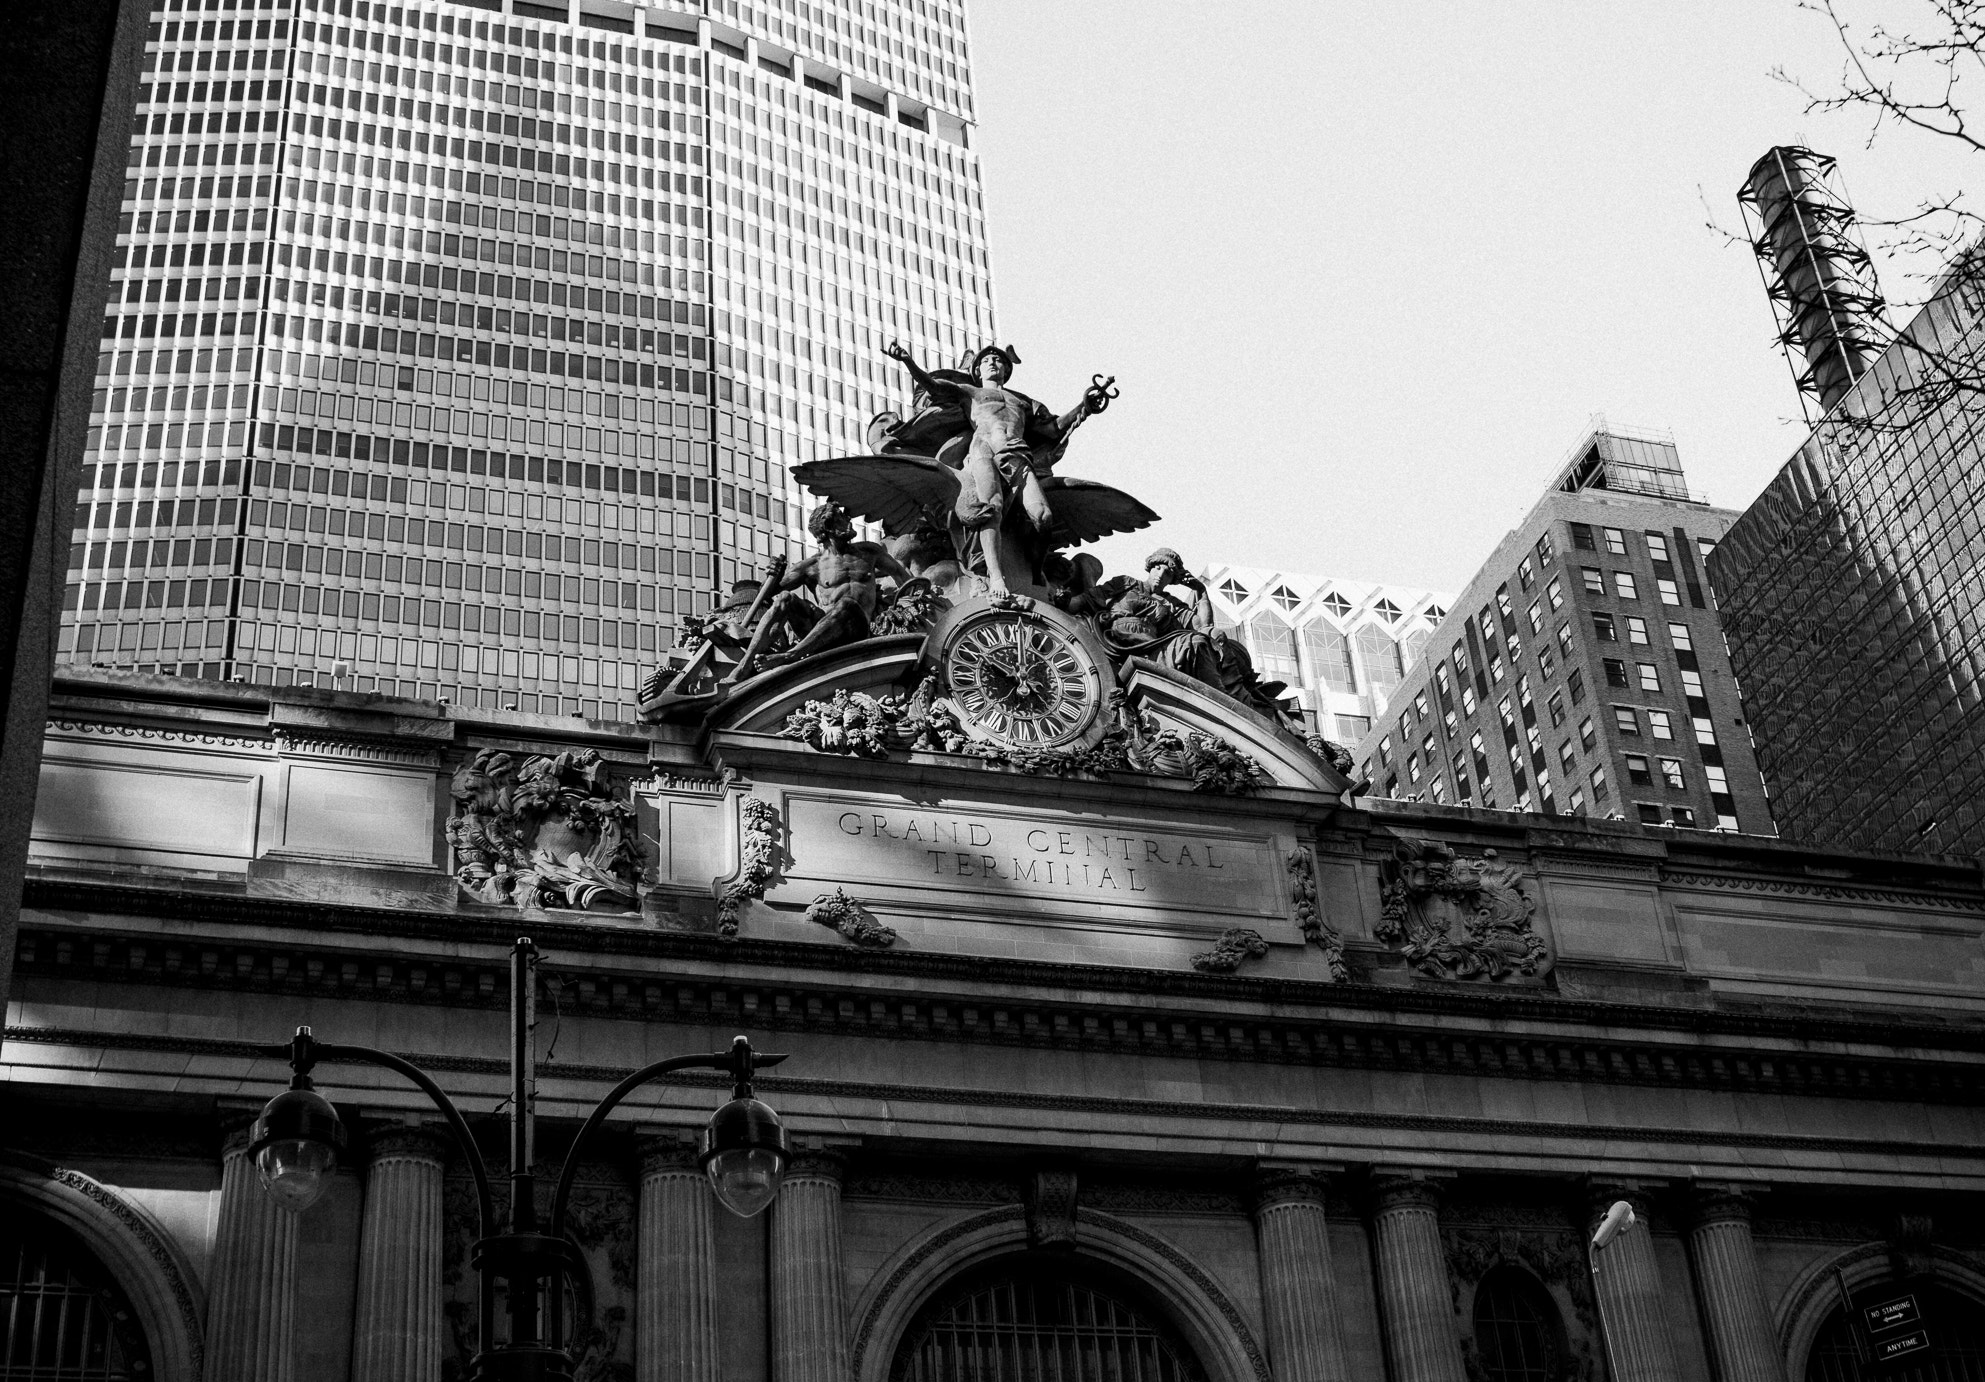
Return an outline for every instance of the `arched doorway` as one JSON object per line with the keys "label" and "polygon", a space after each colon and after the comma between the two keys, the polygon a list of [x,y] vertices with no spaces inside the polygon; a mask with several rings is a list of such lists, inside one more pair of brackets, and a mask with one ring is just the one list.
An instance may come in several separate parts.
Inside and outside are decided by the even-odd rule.
{"label": "arched doorway", "polygon": [[1975,1301],[1941,1286],[1912,1288],[1921,1308],[1932,1347],[1898,1362],[1878,1367],[1863,1360],[1848,1315],[1838,1306],[1825,1318],[1808,1354],[1805,1382],[1927,1382],[1985,1382],[1985,1308]]}
{"label": "arched doorway", "polygon": [[1207,1382],[1201,1365],[1144,1289],[1126,1274],[1094,1261],[1057,1253],[1027,1252],[1001,1257],[946,1284],[917,1315],[906,1332],[890,1369],[891,1382]]}
{"label": "arched doorway", "polygon": [[73,1236],[35,1213],[13,1209],[0,1224],[0,1382],[143,1382],[153,1376],[150,1351],[132,1306],[104,1268]]}

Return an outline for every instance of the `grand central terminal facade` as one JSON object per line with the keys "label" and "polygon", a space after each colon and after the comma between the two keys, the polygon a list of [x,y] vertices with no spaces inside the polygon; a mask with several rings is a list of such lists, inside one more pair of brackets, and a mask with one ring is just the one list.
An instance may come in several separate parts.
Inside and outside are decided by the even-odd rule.
{"label": "grand central terminal facade", "polygon": [[91,1322],[96,1376],[316,1381],[466,1377],[477,1346],[476,1171],[429,1097],[387,1068],[323,1062],[314,1079],[351,1136],[316,1203],[292,1213],[258,1185],[249,1124],[289,1077],[279,1051],[294,1031],[396,1053],[445,1090],[492,1169],[503,1157],[512,948],[531,938],[533,1160],[554,1169],[587,1111],[631,1069],[744,1036],[787,1059],[755,1080],[790,1143],[777,1200],[749,1219],[726,1212],[700,1172],[697,1143],[724,1081],[692,1070],[628,1096],[577,1160],[567,1277],[553,1295],[581,1377],[806,1382],[1037,1376],[1261,1382],[1596,1378],[1748,1382],[1869,1376],[1880,1355],[1979,1376],[1985,890],[1967,862],[1824,854],[1774,839],[1404,803],[1362,804],[1340,756],[1183,657],[1126,656],[1047,601],[981,593],[927,619],[727,680],[690,668],[646,697],[691,709],[619,725],[357,695],[66,669],[54,690],[7,1044],[0,1201],[42,1305]]}

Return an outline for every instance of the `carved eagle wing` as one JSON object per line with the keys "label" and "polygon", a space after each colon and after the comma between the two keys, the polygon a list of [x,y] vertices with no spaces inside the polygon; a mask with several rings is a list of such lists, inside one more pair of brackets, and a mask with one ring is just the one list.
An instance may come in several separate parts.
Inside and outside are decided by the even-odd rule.
{"label": "carved eagle wing", "polygon": [[1054,546],[1076,546],[1114,534],[1136,531],[1158,521],[1159,515],[1135,498],[1111,486],[1098,482],[1066,477],[1048,477],[1041,480],[1043,494],[1055,516]]}
{"label": "carved eagle wing", "polygon": [[943,526],[961,487],[959,472],[930,459],[907,456],[872,455],[833,458],[794,465],[791,473],[810,492],[840,505],[853,517],[880,523],[891,536],[910,530],[925,518]]}

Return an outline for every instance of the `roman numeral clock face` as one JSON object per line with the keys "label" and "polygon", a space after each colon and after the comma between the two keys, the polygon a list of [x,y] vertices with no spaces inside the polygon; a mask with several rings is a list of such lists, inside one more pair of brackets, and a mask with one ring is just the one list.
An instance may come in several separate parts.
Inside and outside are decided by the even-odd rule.
{"label": "roman numeral clock face", "polygon": [[1084,643],[1039,615],[1002,611],[971,620],[952,637],[943,662],[953,704],[980,732],[1017,747],[1038,749],[1064,747],[1085,735],[1102,707],[1102,673],[1097,660]]}

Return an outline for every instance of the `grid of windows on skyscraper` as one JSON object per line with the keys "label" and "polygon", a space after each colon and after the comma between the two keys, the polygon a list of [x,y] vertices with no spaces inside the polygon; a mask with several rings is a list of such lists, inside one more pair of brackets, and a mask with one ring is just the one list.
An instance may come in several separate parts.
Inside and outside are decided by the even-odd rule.
{"label": "grid of windows on skyscraper", "polygon": [[716,590],[801,547],[805,512],[787,465],[860,447],[868,418],[907,392],[880,347],[899,338],[926,360],[947,364],[992,336],[991,294],[960,10],[919,0],[765,9],[718,5],[731,22],[583,0],[580,9],[308,0],[298,8],[172,0],[153,11],[117,240],[66,605],[63,652],[74,660],[187,675],[345,687],[563,714],[622,715],[641,674]]}

